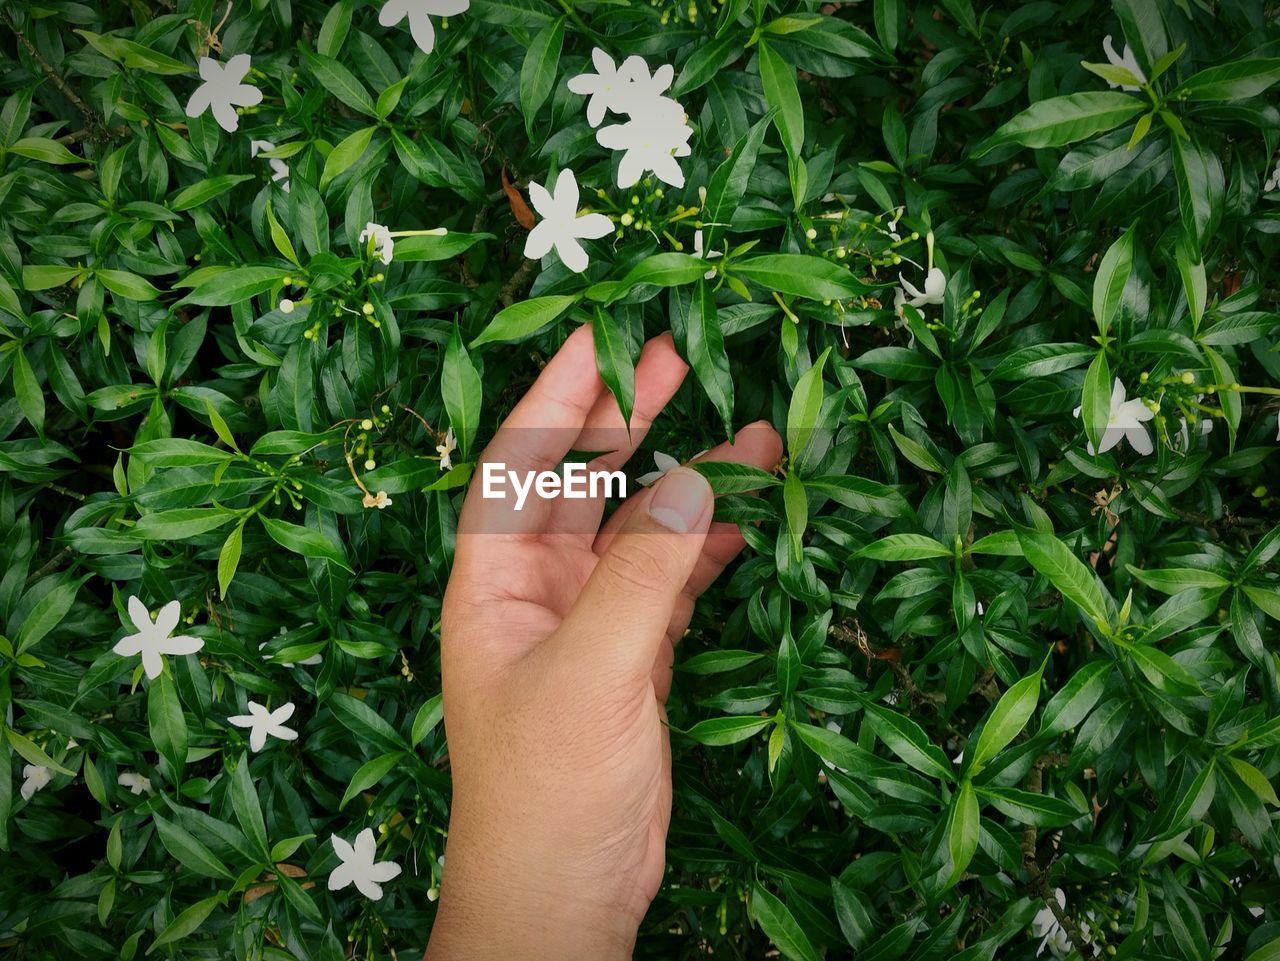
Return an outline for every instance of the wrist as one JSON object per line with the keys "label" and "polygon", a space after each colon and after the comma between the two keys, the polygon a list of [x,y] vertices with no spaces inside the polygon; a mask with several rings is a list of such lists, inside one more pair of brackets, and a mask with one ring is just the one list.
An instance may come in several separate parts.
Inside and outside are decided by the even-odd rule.
{"label": "wrist", "polygon": [[563,961],[568,958],[590,958],[594,961],[627,961],[631,959],[640,918],[627,897],[612,892],[607,886],[570,876],[575,867],[568,856],[534,851],[523,842],[514,851],[510,838],[488,843],[451,829],[442,877],[439,906],[425,961],[511,961]]}

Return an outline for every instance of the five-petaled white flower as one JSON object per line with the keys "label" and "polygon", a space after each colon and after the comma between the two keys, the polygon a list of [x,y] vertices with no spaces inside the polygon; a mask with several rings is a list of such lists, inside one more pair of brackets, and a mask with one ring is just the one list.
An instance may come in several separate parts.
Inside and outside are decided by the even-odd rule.
{"label": "five-petaled white flower", "polygon": [[607,52],[597,47],[592,50],[591,57],[597,73],[583,73],[568,79],[567,88],[575,94],[588,95],[587,117],[592,128],[600,125],[607,111],[621,114],[643,109],[646,101],[659,97],[669,88],[674,77],[674,68],[669,65],[660,66],[651,76],[646,62],[638,55],[629,56],[619,68]]}
{"label": "five-petaled white flower", "polygon": [[198,117],[210,108],[218,124],[230,133],[237,129],[239,119],[234,106],[255,106],[263,100],[262,92],[254,86],[242,83],[250,68],[250,55],[240,54],[231,58],[224,66],[208,57],[200,58],[199,71],[204,81],[191,96],[186,107],[186,114],[191,117]]}
{"label": "five-petaled white flower", "polygon": [[440,458],[440,470],[447,471],[452,469],[451,453],[457,449],[456,437],[453,429],[451,426],[447,431],[445,436],[442,442],[436,446],[436,450]]}
{"label": "five-petaled white flower", "polygon": [[390,231],[386,226],[369,221],[359,236],[359,242],[362,246],[372,239],[373,255],[379,258],[385,265],[389,265],[393,260],[394,242],[393,237]]}
{"label": "five-petaled white flower", "polygon": [[[1136,452],[1143,455],[1151,454],[1154,448],[1151,438],[1143,424],[1154,417],[1154,412],[1140,399],[1126,400],[1126,389],[1118,376],[1114,381],[1107,424],[1102,435],[1100,448],[1096,453],[1091,442],[1086,445],[1090,454],[1104,453],[1119,444],[1122,439],[1127,439]],[[1083,407],[1077,407],[1073,415],[1079,417]]]}
{"label": "five-petaled white flower", "polygon": [[[709,261],[723,256],[722,252],[718,251],[704,252],[704,239],[702,229],[695,230],[694,241],[694,256],[700,257]],[[704,272],[704,279],[711,280],[716,274],[716,270],[712,268]]]}
{"label": "five-petaled white flower", "polygon": [[[277,158],[266,158],[273,172],[271,181],[280,183],[283,192],[289,192],[290,187],[289,182],[290,171],[286,162]],[[255,139],[250,141],[250,157],[256,157],[260,151],[269,151],[275,149],[275,145],[270,141]]]}
{"label": "five-petaled white flower", "polygon": [[194,653],[203,647],[203,639],[182,635],[170,637],[180,618],[181,606],[179,601],[174,600],[165,605],[158,613],[154,622],[145,606],[137,596],[131,596],[128,601],[128,611],[136,629],[135,633],[125,636],[114,646],[113,652],[124,657],[140,655],[147,677],[153,680],[163,672],[163,655],[184,655]]}
{"label": "five-petaled white flower", "polygon": [[597,140],[603,147],[624,151],[618,172],[618,185],[624,189],[633,186],[646,171],[652,171],[658,179],[672,186],[684,187],[685,176],[675,158],[688,156],[691,151],[688,141],[693,132],[686,122],[686,115],[682,106],[670,98],[658,97],[636,106],[630,113],[627,122],[601,128],[597,133]]}
{"label": "five-petaled white flower", "polygon": [[143,776],[135,772],[123,772],[118,775],[117,784],[127,788],[135,795],[151,795],[153,791],[149,778]]}
{"label": "five-petaled white flower", "polygon": [[366,492],[361,502],[365,508],[376,508],[380,510],[392,505],[393,501],[384,490],[380,490],[375,494]]}
{"label": "five-petaled white flower", "polygon": [[[1146,84],[1146,76],[1138,64],[1131,46],[1126,45],[1122,56],[1117,53],[1113,45],[1111,36],[1107,35],[1104,39],[1103,45],[1107,58],[1111,65],[1128,71],[1141,84]],[[1138,86],[1118,83],[1107,80],[1109,87],[1116,88],[1129,92],[1136,92],[1142,88]]]}
{"label": "five-petaled white flower", "polygon": [[401,874],[401,866],[391,861],[375,862],[376,844],[372,829],[366,828],[357,835],[353,845],[336,835],[331,837],[332,844],[341,862],[331,873],[328,880],[328,889],[334,891],[353,883],[360,893],[373,900],[379,900],[384,892],[380,886]]}
{"label": "five-petaled white flower", "polygon": [[448,17],[466,12],[470,5],[470,0],[387,0],[379,12],[379,23],[384,26],[394,26],[407,16],[414,41],[424,54],[430,54],[434,47],[435,31],[429,15]]}
{"label": "five-petaled white flower", "polygon": [[20,790],[21,799],[28,802],[34,794],[49,784],[53,775],[52,769],[41,765],[27,764],[23,770],[24,780]]}
{"label": "five-petaled white flower", "polygon": [[[1051,908],[1046,906],[1035,915],[1031,923],[1033,936],[1042,938],[1036,956],[1041,956],[1047,946],[1055,957],[1062,958],[1074,950],[1070,939]],[[1065,894],[1060,888],[1055,890],[1053,895],[1059,906],[1065,908],[1066,902]]]}
{"label": "five-petaled white flower", "polygon": [[283,725],[292,716],[296,706],[290,701],[273,711],[268,710],[265,706],[253,701],[248,701],[249,714],[230,716],[228,722],[236,726],[250,729],[249,745],[252,751],[257,752],[264,747],[268,736],[289,741],[295,740],[298,736],[296,731]]}
{"label": "five-petaled white flower", "polygon": [[895,311],[901,314],[903,305],[908,304],[917,308],[927,305],[941,305],[945,300],[946,278],[941,268],[934,267],[928,271],[923,292],[917,288],[908,280],[900,274],[900,282],[902,286],[895,291]]}
{"label": "five-petaled white flower", "polygon": [[572,271],[580,273],[588,266],[589,258],[578,239],[597,239],[613,232],[614,224],[607,216],[597,213],[578,215],[579,189],[575,174],[568,167],[560,171],[552,192],[532,181],[529,186],[529,194],[535,209],[542,219],[531,230],[526,240],[523,256],[533,259],[539,259],[546,255],[553,247],[564,264]]}

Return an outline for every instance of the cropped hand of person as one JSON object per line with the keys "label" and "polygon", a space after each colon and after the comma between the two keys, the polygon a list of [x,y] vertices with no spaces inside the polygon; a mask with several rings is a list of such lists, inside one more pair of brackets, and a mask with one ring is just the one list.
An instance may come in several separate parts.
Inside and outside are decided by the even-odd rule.
{"label": "cropped hand of person", "polygon": [[[629,499],[601,526],[604,501],[529,498],[520,512],[479,496],[479,468],[460,515],[455,559],[442,613],[443,704],[454,790],[439,910],[425,961],[605,961],[630,957],[640,921],[660,886],[671,806],[671,766],[665,707],[676,643],[688,625],[695,600],[744,545],[735,525],[711,522],[713,499],[709,484],[692,469],[677,468]],[[688,373],[667,334],[646,343],[635,370],[635,404],[628,441],[618,406],[596,372],[591,330],[587,326],[572,334],[508,417],[480,459],[521,471],[553,470],[569,450],[612,451],[593,460],[591,468],[613,470],[623,465]],[[772,468],[782,454],[778,434],[764,422],[748,426],[702,458]]]}

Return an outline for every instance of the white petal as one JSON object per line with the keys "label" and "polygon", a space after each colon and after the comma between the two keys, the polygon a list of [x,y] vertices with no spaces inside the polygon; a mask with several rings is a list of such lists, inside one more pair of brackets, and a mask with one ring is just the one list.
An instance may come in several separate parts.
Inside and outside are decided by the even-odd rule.
{"label": "white petal", "polygon": [[291,718],[296,709],[296,705],[292,702],[288,702],[270,713],[270,720],[276,724],[282,724]]}
{"label": "white petal", "polygon": [[371,900],[377,901],[382,897],[383,892],[380,886],[364,877],[357,876],[354,880],[356,888],[365,896]]}
{"label": "white petal", "polygon": [[410,0],[388,0],[380,10],[378,19],[380,24],[384,26],[391,26],[399,22],[409,13]]}
{"label": "white petal", "polygon": [[1117,376],[1114,380],[1112,393],[1110,403],[1110,408],[1113,412],[1119,409],[1125,403],[1126,395],[1126,390],[1121,380]]}
{"label": "white petal", "polygon": [[368,877],[373,881],[380,883],[386,883],[400,875],[402,869],[400,865],[389,861],[375,863],[368,872]]}
{"label": "white petal", "polygon": [[354,849],[350,843],[335,834],[331,836],[331,843],[340,860],[346,863],[354,860],[355,856]]}
{"label": "white petal", "polygon": [[415,11],[410,11],[409,16],[410,31],[416,43],[424,54],[428,54],[434,49],[435,31],[430,19],[426,14]]}
{"label": "white petal", "polygon": [[216,83],[223,77],[223,67],[212,58],[205,56],[200,59],[198,67],[201,78],[207,83]]}
{"label": "white petal", "polygon": [[153,628],[153,623],[146,607],[137,596],[131,596],[126,603],[130,617],[139,632],[150,632]]}
{"label": "white petal", "polygon": [[590,213],[576,218],[573,224],[573,230],[575,235],[580,238],[591,239],[597,239],[613,233],[615,229],[614,223],[605,215],[596,213]]}
{"label": "white petal", "polygon": [[548,221],[537,223],[526,239],[524,254],[525,258],[539,260],[549,252],[554,244],[556,237],[554,225]]}
{"label": "white petal", "polygon": [[223,81],[238,85],[251,69],[251,56],[243,53],[234,56],[228,61],[223,71]]}
{"label": "white petal", "polygon": [[183,635],[179,635],[165,640],[160,646],[161,652],[172,655],[183,655],[195,653],[203,648],[204,639]]}
{"label": "white petal", "polygon": [[627,189],[637,183],[644,172],[644,163],[638,152],[634,150],[628,150],[624,155],[620,163],[617,181],[620,188]]}
{"label": "white petal", "polygon": [[338,890],[347,886],[355,879],[354,870],[351,865],[344,863],[334,868],[329,877],[327,886],[330,891]]}
{"label": "white petal", "polygon": [[601,48],[595,46],[591,53],[591,59],[597,71],[602,77],[607,75],[611,76],[617,73],[615,63],[611,56]]}
{"label": "white petal", "polygon": [[245,728],[252,727],[257,723],[257,719],[251,715],[236,715],[227,717],[227,721],[234,726]]}
{"label": "white petal", "polygon": [[365,828],[358,834],[353,846],[355,857],[360,864],[372,864],[376,851],[376,842],[372,828]]}
{"label": "white petal", "polygon": [[556,251],[565,266],[577,274],[583,272],[589,264],[589,258],[586,252],[576,239],[570,237],[558,238],[555,244]]}
{"label": "white petal", "polygon": [[159,676],[163,671],[163,661],[159,652],[153,648],[147,647],[141,651],[141,657],[145,672],[148,678],[153,680]]}
{"label": "white petal", "polygon": [[1124,432],[1130,444],[1139,454],[1148,455],[1153,452],[1153,444],[1151,439],[1145,428],[1139,426],[1129,428]]}
{"label": "white petal", "polygon": [[674,187],[682,188],[686,182],[682,169],[673,157],[668,155],[656,158],[651,168],[658,179]]}
{"label": "white petal", "polygon": [[569,168],[565,168],[560,171],[554,189],[555,203],[556,209],[576,213],[579,203],[580,195],[575,173]]}
{"label": "white petal", "polygon": [[1108,428],[1103,434],[1100,447],[1097,453],[1105,453],[1116,446],[1120,442],[1123,437],[1123,431],[1113,428]]}
{"label": "white petal", "polygon": [[528,187],[529,196],[535,210],[544,218],[554,217],[558,212],[556,202],[545,187],[531,180]]}
{"label": "white petal", "polygon": [[154,627],[156,634],[162,637],[167,637],[177,625],[181,614],[181,605],[176,599],[168,603],[158,612]]}
{"label": "white petal", "polygon": [[235,132],[238,127],[239,118],[229,102],[222,101],[212,104],[212,111],[215,119],[223,129],[229,132]]}
{"label": "white petal", "polygon": [[113,646],[113,652],[122,657],[130,657],[138,655],[141,651],[144,645],[145,635],[141,633],[133,633],[122,638]]}
{"label": "white petal", "polygon": [[298,737],[298,732],[282,725],[271,725],[265,729],[267,733],[276,738],[288,741],[296,740]]}
{"label": "white petal", "polygon": [[243,84],[234,88],[229,97],[230,101],[235,104],[245,106],[254,106],[262,102],[263,98],[262,91],[253,86]]}
{"label": "white petal", "polygon": [[681,463],[677,459],[661,451],[655,451],[654,456],[654,461],[657,467],[664,473],[679,467]]}

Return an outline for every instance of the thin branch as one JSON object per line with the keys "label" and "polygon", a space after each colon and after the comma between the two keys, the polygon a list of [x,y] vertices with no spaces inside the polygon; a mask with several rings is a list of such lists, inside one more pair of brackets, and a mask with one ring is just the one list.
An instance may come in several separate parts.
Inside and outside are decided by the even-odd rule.
{"label": "thin branch", "polygon": [[517,270],[502,287],[499,296],[499,301],[504,308],[512,305],[525,291],[532,280],[535,272],[537,261],[525,259]]}
{"label": "thin branch", "polygon": [[106,128],[98,114],[77,94],[40,53],[32,43],[19,29],[7,11],[0,10],[0,17],[23,46],[31,57],[56,86],[84,116],[87,128],[96,142],[103,142],[112,139],[112,132]]}

